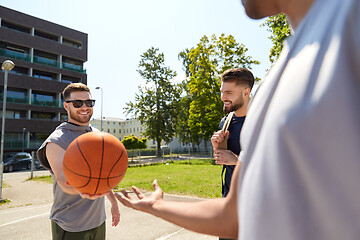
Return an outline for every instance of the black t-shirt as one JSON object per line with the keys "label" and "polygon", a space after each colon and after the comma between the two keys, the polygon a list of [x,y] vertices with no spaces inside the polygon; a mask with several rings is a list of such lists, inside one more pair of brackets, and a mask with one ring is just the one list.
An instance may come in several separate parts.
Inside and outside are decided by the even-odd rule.
{"label": "black t-shirt", "polygon": [[[236,117],[234,114],[233,116],[228,129],[229,133],[229,135],[227,143],[227,149],[232,151],[234,154],[239,155],[240,151],[241,151],[240,140],[240,134],[243,124],[245,120],[245,116],[241,117]],[[225,170],[225,177],[222,188],[222,194],[224,198],[228,193],[230,188],[230,184],[235,165],[223,165],[223,174]],[[223,126],[228,115],[228,113],[221,121],[219,125],[219,130],[221,130]]]}

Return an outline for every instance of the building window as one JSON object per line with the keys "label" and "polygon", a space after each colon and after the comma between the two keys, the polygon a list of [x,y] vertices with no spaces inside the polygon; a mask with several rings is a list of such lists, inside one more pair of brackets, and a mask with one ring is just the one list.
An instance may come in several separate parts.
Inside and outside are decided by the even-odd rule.
{"label": "building window", "polygon": [[56,101],[56,97],[55,95],[51,95],[37,92],[33,92],[32,95],[32,104],[36,105],[49,106],[57,107],[58,106],[58,102]]}
{"label": "building window", "polygon": [[28,68],[21,67],[17,66],[16,66],[8,73],[14,73],[20,75],[28,75]]}
{"label": "building window", "polygon": [[59,67],[59,64],[57,60],[57,55],[46,52],[41,51],[37,50],[34,50],[34,63],[42,64],[43,65],[55,67]]}
{"label": "building window", "polygon": [[119,133],[121,133],[121,129],[119,129]]}
{"label": "building window", "polygon": [[44,141],[46,140],[49,135],[48,133],[30,133],[30,148],[39,148]]}
{"label": "building window", "polygon": [[[13,88],[8,88],[7,93],[7,101],[13,103],[20,103],[24,104],[28,103],[28,100],[27,91],[25,90]],[[3,94],[0,94],[0,99],[2,102],[3,98]],[[3,87],[1,87],[1,93],[3,93]]]}
{"label": "building window", "polygon": [[[10,110],[6,110],[5,117],[5,118],[12,119],[26,119],[26,111]],[[0,110],[0,114],[2,117],[2,110]]]}
{"label": "building window", "polygon": [[61,81],[67,83],[77,83],[81,82],[81,78],[74,77],[65,75],[62,75],[62,77]]}
{"label": "building window", "polygon": [[110,133],[110,129],[107,129],[107,132]]}
{"label": "building window", "polygon": [[65,57],[63,57],[62,68],[69,70],[75,71],[82,72],[84,71],[83,66],[83,62],[82,62],[78,60],[73,59]]}
{"label": "building window", "polygon": [[56,80],[57,78],[57,74],[43,71],[35,70],[33,70],[33,77],[49,80]]}
{"label": "building window", "polygon": [[65,45],[66,45],[77,48],[81,49],[82,45],[82,43],[77,41],[72,40],[65,38],[63,38],[63,42],[61,42]]}
{"label": "building window", "polygon": [[38,112],[32,111],[31,114],[31,119],[49,120],[57,120],[56,118],[56,114],[54,113]]}
{"label": "building window", "polygon": [[57,36],[47,33],[37,30],[35,30],[34,35],[42,38],[48,39],[54,41],[58,41],[58,36]]}
{"label": "building window", "polygon": [[1,56],[14,58],[18,60],[30,61],[29,48],[23,47],[18,45],[10,44],[12,43],[2,42],[0,40],[0,54]]}
{"label": "building window", "polygon": [[28,33],[29,35],[30,31],[30,28],[29,28],[22,26],[21,26],[17,24],[11,23],[7,21],[2,19],[1,22],[1,27],[2,27],[14,30],[19,32]]}

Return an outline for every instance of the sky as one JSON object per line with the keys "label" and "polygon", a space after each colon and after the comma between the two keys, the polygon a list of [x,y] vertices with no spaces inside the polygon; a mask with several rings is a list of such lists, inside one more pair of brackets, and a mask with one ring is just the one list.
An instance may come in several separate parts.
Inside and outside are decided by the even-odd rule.
{"label": "sky", "polygon": [[260,65],[253,66],[252,71],[255,77],[262,78],[270,67],[269,54],[272,45],[269,39],[270,34],[265,27],[260,26],[265,20],[252,20],[246,16],[240,0],[104,0],[100,1],[90,0],[0,0],[0,5],[80,31],[88,34],[88,60],[84,65],[87,72],[87,84],[91,90],[93,98],[97,100],[94,110],[93,118],[101,117],[101,90],[94,89],[100,86],[103,90],[103,117],[120,118],[129,118],[134,116],[124,114],[124,108],[128,102],[135,100],[135,95],[138,91],[138,86],[145,82],[136,71],[142,54],[152,47],[159,48],[159,52],[165,53],[165,65],[178,73],[173,81],[181,81],[186,77],[181,63],[178,59],[178,55],[183,49],[195,47],[201,37],[205,35],[209,37],[214,34],[219,37],[222,33],[234,36],[238,43],[243,43],[248,50],[247,54],[256,60],[260,61]]}

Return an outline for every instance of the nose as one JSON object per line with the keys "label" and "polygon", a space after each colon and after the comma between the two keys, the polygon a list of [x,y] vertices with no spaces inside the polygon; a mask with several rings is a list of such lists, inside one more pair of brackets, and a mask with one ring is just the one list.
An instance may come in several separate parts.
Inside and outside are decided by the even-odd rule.
{"label": "nose", "polygon": [[83,102],[80,108],[82,109],[83,108],[88,108],[85,103],[86,102]]}

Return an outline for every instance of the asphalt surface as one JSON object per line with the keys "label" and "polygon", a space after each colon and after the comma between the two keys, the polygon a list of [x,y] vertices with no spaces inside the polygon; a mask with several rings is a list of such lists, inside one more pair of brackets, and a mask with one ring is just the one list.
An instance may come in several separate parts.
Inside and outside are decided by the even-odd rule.
{"label": "asphalt surface", "polygon": [[[2,198],[11,200],[9,203],[0,205],[0,239],[18,240],[47,240],[51,239],[51,235],[49,215],[53,199],[52,192],[52,184],[32,181],[26,181],[30,176],[30,172],[21,172],[5,173],[3,178],[4,184],[2,191]],[[106,222],[107,240],[120,240],[124,239],[131,240],[162,240],[169,239],[176,240],[185,239],[208,240],[219,239],[216,237],[200,234],[189,231],[148,214],[137,211],[124,207],[119,202],[119,206],[121,217],[121,221],[117,227],[111,227],[110,201],[106,200],[106,208],[107,218]],[[169,195],[165,195],[165,199],[177,201],[201,201],[201,199]],[[49,175],[49,171],[35,171],[33,176]]]}

